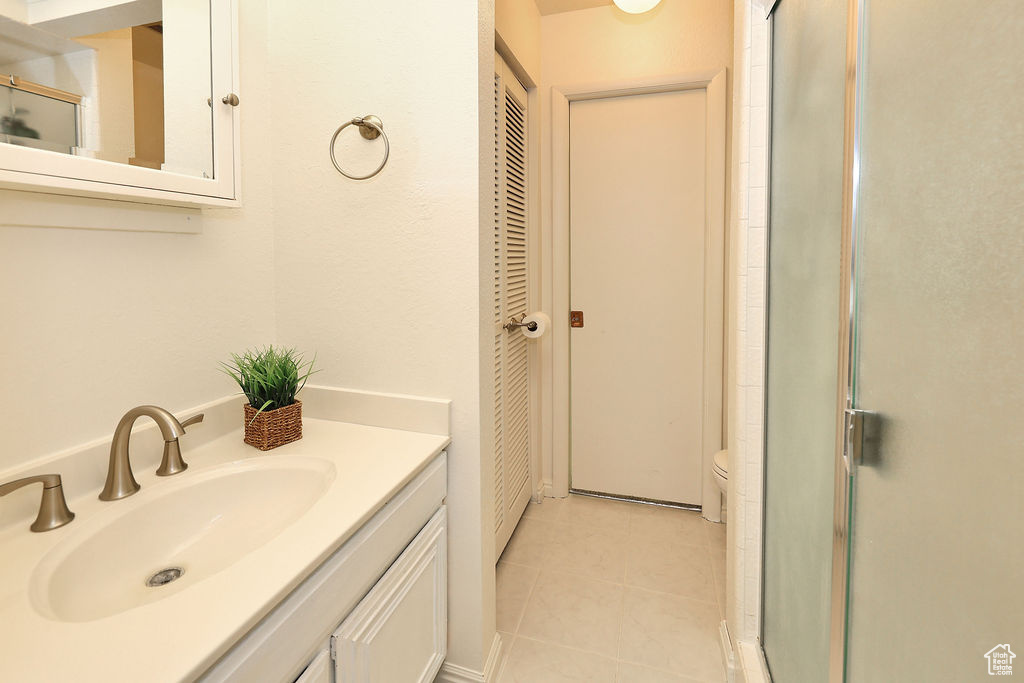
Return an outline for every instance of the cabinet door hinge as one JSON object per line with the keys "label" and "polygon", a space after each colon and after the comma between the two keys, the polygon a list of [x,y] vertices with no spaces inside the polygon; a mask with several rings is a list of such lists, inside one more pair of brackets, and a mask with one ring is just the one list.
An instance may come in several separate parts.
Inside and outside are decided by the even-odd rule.
{"label": "cabinet door hinge", "polygon": [[336,644],[337,638],[334,634],[330,638],[329,652],[331,660],[336,663],[337,661],[337,646]]}

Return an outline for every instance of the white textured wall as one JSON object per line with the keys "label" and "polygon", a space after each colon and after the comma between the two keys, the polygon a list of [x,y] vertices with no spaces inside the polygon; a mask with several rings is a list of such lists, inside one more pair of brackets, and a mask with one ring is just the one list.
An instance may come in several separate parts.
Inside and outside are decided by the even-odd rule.
{"label": "white textured wall", "polygon": [[[149,401],[178,411],[234,391],[216,365],[229,352],[273,341],[317,353],[321,384],[452,399],[453,443],[449,452],[449,664],[481,672],[494,638],[493,494],[487,397],[494,395],[484,349],[491,343],[490,323],[481,327],[481,307],[489,307],[489,290],[480,288],[481,270],[489,271],[491,243],[480,239],[480,226],[492,208],[479,202],[481,175],[490,183],[493,125],[493,3],[331,2],[300,9],[285,0],[245,0],[240,6],[243,209],[205,210],[202,235],[0,227],[0,309],[4,322],[0,348],[0,470],[110,433],[125,409]],[[380,116],[391,140],[391,159],[380,177],[361,183],[342,178],[329,163],[327,144],[335,128],[347,119],[370,113]],[[375,163],[382,148],[349,130],[338,156],[355,168]]]}
{"label": "white textured wall", "polygon": [[[491,374],[481,375],[481,251],[480,228],[479,180],[481,153],[479,122],[494,116],[479,110],[480,69],[494,74],[484,63],[493,53],[493,15],[478,16],[477,2],[429,3],[341,1],[317,4],[317,11],[297,12],[293,2],[271,1],[270,82],[276,83],[272,128],[265,142],[271,147],[275,176],[275,268],[278,341],[318,353],[319,384],[447,398],[453,400],[453,443],[449,452],[450,662],[479,671],[494,634],[492,494],[481,492],[481,480],[490,481],[490,455],[482,456],[481,425],[481,385]],[[380,116],[391,143],[391,159],[380,175],[368,181],[351,181],[337,173],[328,159],[328,141],[343,121],[366,113]],[[383,141],[365,142],[351,126],[338,146],[339,162],[356,172],[372,168],[383,153]]]}
{"label": "white textured wall", "polygon": [[[0,314],[3,320],[0,342],[0,470],[111,433],[124,410],[150,401],[177,411],[233,392],[230,382],[217,370],[217,363],[230,351],[274,340],[272,163],[266,141],[270,136],[270,117],[266,107],[252,106],[241,111],[243,131],[242,172],[246,193],[243,209],[206,211],[202,235],[182,234],[0,227]],[[265,79],[266,24],[261,2],[244,2],[240,16],[242,84],[253,103],[272,101],[271,84]],[[117,204],[110,204],[111,225],[118,222]],[[46,195],[38,195],[39,211],[46,212]]]}
{"label": "white textured wall", "polygon": [[[651,12],[640,15],[629,15],[611,6],[542,16],[541,23],[542,76],[540,91],[542,131],[541,146],[542,151],[541,170],[542,259],[540,264],[543,274],[542,298],[544,311],[553,311],[552,222],[550,104],[550,87],[616,82],[731,68],[733,59],[733,7],[720,0],[667,0]],[[542,452],[544,483],[551,484],[553,458],[552,447],[548,441]],[[545,373],[550,373],[550,353],[546,354]],[[727,156],[732,145],[730,133],[727,137]],[[730,94],[727,112],[732,110]]]}
{"label": "white textured wall", "polygon": [[92,51],[84,49],[78,51],[56,56],[48,56],[20,62],[0,64],[0,72],[13,75],[37,83],[85,96],[93,95],[95,77],[94,68],[95,55]]}
{"label": "white textured wall", "polygon": [[730,279],[733,284],[730,324],[729,369],[729,472],[727,558],[730,583],[727,593],[727,617],[733,641],[752,641],[759,636],[761,600],[761,566],[764,423],[765,302],[767,229],[767,194],[768,72],[768,26],[758,0],[736,0],[733,176],[731,232]]}

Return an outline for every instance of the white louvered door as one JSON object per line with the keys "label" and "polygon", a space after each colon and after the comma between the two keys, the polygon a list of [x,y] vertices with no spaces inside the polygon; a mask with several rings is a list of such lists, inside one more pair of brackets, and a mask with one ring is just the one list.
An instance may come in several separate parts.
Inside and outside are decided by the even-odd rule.
{"label": "white louvered door", "polygon": [[501,57],[496,55],[495,86],[494,282],[495,462],[495,511],[496,559],[502,553],[530,498],[529,349],[527,340],[518,329],[508,333],[502,326],[512,316],[518,317],[528,312],[527,185],[527,93]]}

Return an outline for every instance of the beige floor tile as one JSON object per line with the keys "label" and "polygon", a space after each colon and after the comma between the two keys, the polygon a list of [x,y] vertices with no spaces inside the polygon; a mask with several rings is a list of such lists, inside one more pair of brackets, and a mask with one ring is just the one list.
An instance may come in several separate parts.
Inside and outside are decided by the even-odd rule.
{"label": "beige floor tile", "polygon": [[590,526],[606,531],[627,532],[630,512],[636,504],[579,495],[570,495],[564,502],[561,521],[565,523]]}
{"label": "beige floor tile", "polygon": [[554,552],[558,550],[560,542],[554,538],[550,524],[537,519],[524,517],[519,523],[501,556],[501,560],[517,564],[535,567],[543,567],[549,560]]}
{"label": "beige floor tile", "polygon": [[567,498],[560,498],[544,497],[541,503],[530,502],[524,512],[524,517],[550,522],[555,522],[562,521],[565,505]]}
{"label": "beige floor tile", "polygon": [[715,581],[716,591],[716,595],[722,616],[725,617],[726,603],[727,572],[726,567],[726,552],[725,548],[718,548],[712,547],[710,552],[713,573]]}
{"label": "beige floor tile", "polygon": [[515,640],[508,656],[499,681],[504,683],[615,683],[616,663],[612,659],[518,636]]}
{"label": "beige floor tile", "polygon": [[502,561],[496,565],[496,618],[498,630],[515,633],[517,629],[531,591],[535,583],[540,570],[538,568],[512,564]]}
{"label": "beige floor tile", "polygon": [[627,585],[673,594],[717,604],[716,587],[708,546],[684,545],[641,537],[630,539],[628,543],[626,577],[625,581]]}
{"label": "beige floor tile", "polygon": [[710,544],[712,548],[719,548],[724,549],[726,542],[726,524],[711,522],[704,520],[703,522],[708,535]]}
{"label": "beige floor tile", "polygon": [[616,683],[701,683],[696,679],[687,678],[653,668],[619,661]]}
{"label": "beige floor tile", "polygon": [[501,557],[501,561],[576,574],[583,576],[622,583],[625,571],[625,554],[626,534],[622,532],[606,532],[594,527],[547,522],[533,518],[524,518],[520,522]]}
{"label": "beige floor tile", "polygon": [[598,653],[612,654],[616,652],[622,615],[623,586],[611,583],[545,570],[540,575],[529,600],[518,630],[518,635]]}
{"label": "beige floor tile", "polygon": [[638,683],[718,683],[724,680],[717,630],[725,608],[725,525],[706,522],[698,513],[573,495],[564,499],[547,498],[539,505],[531,502],[497,567],[498,626],[507,656],[500,683],[560,683],[566,681]]}
{"label": "beige floor tile", "polygon": [[647,505],[636,505],[631,509],[629,521],[629,532],[631,537],[643,537],[657,540],[695,545],[708,545],[709,536],[704,527],[704,521],[698,512]]}
{"label": "beige floor tile", "polygon": [[711,547],[710,553],[713,569],[716,575],[724,577],[726,572],[726,559],[727,557],[725,548],[720,548],[722,549]]}
{"label": "beige floor tile", "polygon": [[719,614],[722,619],[727,619],[726,611],[727,603],[726,588],[724,582],[719,582],[716,580],[717,603],[719,608]]}
{"label": "beige floor tile", "polygon": [[724,681],[724,674],[719,647],[717,630],[721,619],[717,605],[635,588],[626,588],[624,612],[618,655],[620,660],[644,665],[704,681]]}
{"label": "beige floor tile", "polygon": [[627,537],[625,533],[604,531],[596,527],[564,524],[551,524],[549,530],[551,536],[552,550],[542,568],[554,570],[607,581],[622,583],[625,574]]}
{"label": "beige floor tile", "polygon": [[501,652],[502,662],[506,659],[508,654],[510,651],[515,638],[514,634],[508,632],[504,632],[499,630],[498,634],[501,640],[501,646],[502,650]]}

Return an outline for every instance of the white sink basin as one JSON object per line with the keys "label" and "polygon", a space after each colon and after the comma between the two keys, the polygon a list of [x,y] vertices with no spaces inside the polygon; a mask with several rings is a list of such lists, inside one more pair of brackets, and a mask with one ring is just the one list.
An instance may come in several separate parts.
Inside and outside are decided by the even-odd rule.
{"label": "white sink basin", "polygon": [[[109,503],[109,511],[89,521],[51,550],[34,570],[29,589],[31,603],[42,615],[58,621],[85,622],[108,617],[139,606],[166,598],[228,567],[273,538],[306,513],[327,490],[335,476],[335,465],[317,457],[268,457],[227,464],[193,474],[187,472],[161,484],[148,486],[131,498]],[[174,568],[184,571],[178,579],[157,587],[147,586],[147,580],[159,571]]]}

